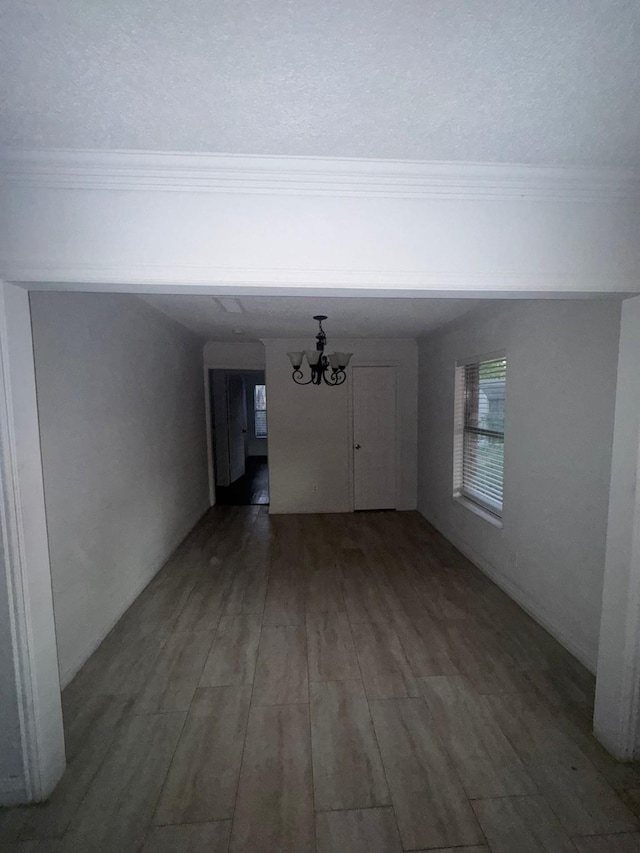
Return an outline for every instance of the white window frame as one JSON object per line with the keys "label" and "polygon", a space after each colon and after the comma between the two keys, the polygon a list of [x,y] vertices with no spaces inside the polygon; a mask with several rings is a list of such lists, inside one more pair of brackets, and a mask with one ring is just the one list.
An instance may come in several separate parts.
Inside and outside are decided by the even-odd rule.
{"label": "white window frame", "polygon": [[502,527],[504,500],[501,505],[489,499],[485,496],[475,494],[463,488],[464,458],[465,414],[466,386],[465,370],[468,365],[507,358],[506,350],[493,352],[467,358],[456,362],[455,371],[454,446],[453,459],[453,497],[458,503],[486,520],[497,527]]}

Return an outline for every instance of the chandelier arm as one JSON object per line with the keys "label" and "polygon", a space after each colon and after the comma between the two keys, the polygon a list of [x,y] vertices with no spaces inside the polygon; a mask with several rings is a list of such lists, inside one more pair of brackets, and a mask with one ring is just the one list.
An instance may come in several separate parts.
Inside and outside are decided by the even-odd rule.
{"label": "chandelier arm", "polygon": [[324,372],[323,377],[326,384],[333,387],[343,384],[346,379],[346,372],[342,370],[338,369],[336,370],[332,370],[328,377],[328,370]]}
{"label": "chandelier arm", "polygon": [[313,373],[308,380],[302,382],[303,374],[301,370],[293,370],[292,375],[293,381],[297,384],[302,385],[306,385],[312,383],[313,379]]}

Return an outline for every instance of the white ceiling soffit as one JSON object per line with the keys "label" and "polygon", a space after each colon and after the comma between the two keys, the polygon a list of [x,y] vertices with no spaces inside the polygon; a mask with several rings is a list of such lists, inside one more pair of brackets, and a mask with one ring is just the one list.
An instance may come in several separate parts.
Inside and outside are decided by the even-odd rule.
{"label": "white ceiling soffit", "polygon": [[84,0],[5,0],[0,11],[0,75],[3,82],[0,146],[168,150],[400,159],[640,166],[640,62],[640,4],[635,0],[437,0],[391,3],[387,0],[237,0],[123,0],[117,3],[89,3]]}
{"label": "white ceiling soffit", "polygon": [[219,298],[207,296],[145,296],[144,301],[172,318],[206,340],[242,342],[271,338],[308,338],[311,346],[318,327],[313,315],[325,313],[329,317],[323,324],[329,338],[416,338],[458,318],[482,304],[483,300],[461,299],[419,299],[372,297],[368,298],[273,296],[237,298],[243,314],[225,312],[221,307]]}

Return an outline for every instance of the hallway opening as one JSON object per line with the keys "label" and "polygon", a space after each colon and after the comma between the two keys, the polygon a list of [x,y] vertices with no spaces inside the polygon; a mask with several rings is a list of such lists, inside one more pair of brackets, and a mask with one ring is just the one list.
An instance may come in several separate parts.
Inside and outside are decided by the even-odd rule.
{"label": "hallway opening", "polygon": [[236,506],[269,505],[269,489],[268,456],[248,456],[245,465],[245,473],[229,486],[225,487],[219,486],[216,490],[216,506]]}
{"label": "hallway opening", "polygon": [[269,505],[269,479],[267,434],[267,394],[264,370],[227,370],[213,369],[209,371],[209,384],[211,423],[211,438],[215,484],[215,503],[219,505],[238,506]]}

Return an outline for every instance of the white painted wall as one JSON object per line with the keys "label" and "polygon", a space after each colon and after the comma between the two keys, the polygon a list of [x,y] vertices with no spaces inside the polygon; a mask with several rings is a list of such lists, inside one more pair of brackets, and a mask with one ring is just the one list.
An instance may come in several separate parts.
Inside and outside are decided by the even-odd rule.
{"label": "white painted wall", "polygon": [[[352,510],[352,433],[350,403],[350,380],[337,388],[295,385],[291,377],[291,365],[285,353],[312,347],[313,339],[299,340],[265,340],[268,407],[268,446],[270,481],[270,513],[348,512]],[[396,364],[398,369],[398,412],[399,466],[398,509],[412,509],[416,507],[417,425],[417,346],[415,341],[405,340],[330,339],[327,350],[350,351],[354,353],[351,364]]]}
{"label": "white painted wall", "polygon": [[[618,302],[538,302],[519,302],[496,310],[484,307],[421,342],[419,390],[419,475],[418,506],[421,513],[541,622],[594,672],[596,668],[604,565],[618,346],[620,307]],[[452,499],[454,372],[456,360],[507,349],[505,464],[503,529],[499,530]]]}
{"label": "white painted wall", "polygon": [[61,682],[66,684],[207,508],[207,475],[201,345],[191,333],[134,297],[114,295],[37,293],[31,295],[49,541]]}
{"label": "white painted wall", "polygon": [[203,352],[203,357],[205,369],[264,370],[265,366],[265,352],[263,344],[259,342],[235,343],[210,341],[205,344]]}

